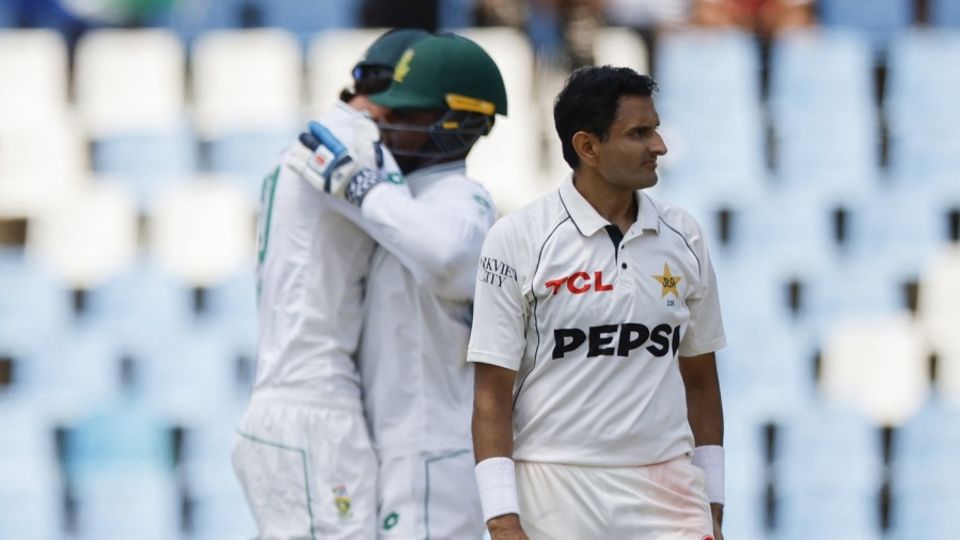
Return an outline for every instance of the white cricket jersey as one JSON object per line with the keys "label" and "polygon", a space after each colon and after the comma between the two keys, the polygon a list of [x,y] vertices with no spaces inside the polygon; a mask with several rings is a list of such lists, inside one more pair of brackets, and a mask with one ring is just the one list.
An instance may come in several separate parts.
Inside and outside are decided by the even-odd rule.
{"label": "white cricket jersey", "polygon": [[[463,161],[427,167],[406,177],[414,199],[406,200],[392,192],[373,189],[363,203],[364,215],[381,223],[393,221],[392,233],[374,255],[365,303],[364,324],[358,360],[364,395],[364,407],[379,454],[383,456],[409,455],[424,451],[471,447],[470,426],[473,391],[473,369],[466,361],[476,269],[484,237],[496,218],[489,193],[479,184],[466,177]],[[416,237],[397,243],[401,231]],[[388,212],[396,214],[393,220],[386,219]]]}
{"label": "white cricket jersey", "polygon": [[[286,167],[279,166],[264,180],[258,226],[258,300],[259,336],[255,393],[268,389],[314,401],[335,404],[347,397],[357,401],[360,394],[358,374],[353,359],[359,341],[364,285],[375,244],[374,240],[347,216],[359,221],[360,210],[342,200],[321,192]],[[360,113],[343,103],[339,103],[319,120],[342,140],[351,140],[352,118]],[[373,191],[399,192],[410,198],[406,186],[387,183]],[[384,174],[400,171],[388,152],[384,152]]]}
{"label": "white cricket jersey", "polygon": [[633,466],[661,463],[693,450],[694,441],[687,419],[685,392],[676,356],[693,356],[715,351],[725,345],[715,276],[703,235],[694,219],[685,211],[654,199],[642,191],[637,191],[638,213],[636,221],[617,242],[617,230],[582,197],[569,177],[559,188],[497,222],[486,239],[480,261],[469,360],[519,371],[514,391],[514,460],[600,466]]}

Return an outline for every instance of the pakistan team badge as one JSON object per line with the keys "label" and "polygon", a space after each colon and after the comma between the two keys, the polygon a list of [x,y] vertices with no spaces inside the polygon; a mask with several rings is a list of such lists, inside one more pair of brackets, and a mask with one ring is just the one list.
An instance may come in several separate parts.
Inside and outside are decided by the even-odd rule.
{"label": "pakistan team badge", "polygon": [[345,485],[340,484],[333,487],[334,502],[337,510],[338,516],[342,519],[347,519],[352,517],[351,506],[351,499],[347,492]]}
{"label": "pakistan team badge", "polygon": [[[682,276],[672,274],[668,265],[665,261],[662,274],[651,276],[662,286],[661,296],[662,298],[672,293],[675,298],[679,299],[679,293],[677,287],[678,283],[683,279]],[[674,306],[674,300],[667,300],[667,306]]]}

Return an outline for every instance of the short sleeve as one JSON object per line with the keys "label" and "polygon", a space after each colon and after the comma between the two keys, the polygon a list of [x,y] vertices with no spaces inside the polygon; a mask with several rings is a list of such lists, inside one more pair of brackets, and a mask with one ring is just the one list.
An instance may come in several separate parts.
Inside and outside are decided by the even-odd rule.
{"label": "short sleeve", "polygon": [[522,264],[523,254],[517,244],[517,237],[510,223],[502,219],[492,227],[484,242],[479,262],[475,292],[473,324],[468,352],[468,361],[490,364],[514,370],[519,368],[525,348],[525,333],[529,308],[522,290],[523,274],[518,268]]}
{"label": "short sleeve", "polygon": [[726,340],[722,320],[717,280],[708,249],[699,231],[691,242],[700,262],[700,279],[695,291],[685,300],[691,315],[687,329],[682,338],[679,349],[680,356],[695,356],[716,351],[726,346]]}

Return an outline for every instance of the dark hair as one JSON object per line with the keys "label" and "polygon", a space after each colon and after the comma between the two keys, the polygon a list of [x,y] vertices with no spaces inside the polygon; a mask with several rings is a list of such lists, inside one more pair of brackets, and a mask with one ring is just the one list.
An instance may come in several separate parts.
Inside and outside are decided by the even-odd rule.
{"label": "dark hair", "polygon": [[589,66],[577,69],[569,77],[564,87],[558,95],[554,103],[554,117],[555,127],[561,141],[564,160],[575,170],[579,165],[580,160],[572,144],[572,136],[580,130],[597,135],[603,140],[607,138],[610,126],[616,117],[620,96],[651,96],[658,86],[652,78],[625,67],[599,66]]}

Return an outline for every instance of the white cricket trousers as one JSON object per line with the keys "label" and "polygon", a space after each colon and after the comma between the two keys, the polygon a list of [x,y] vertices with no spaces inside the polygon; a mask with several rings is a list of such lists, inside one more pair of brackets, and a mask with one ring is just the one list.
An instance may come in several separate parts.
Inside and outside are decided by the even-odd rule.
{"label": "white cricket trousers", "polygon": [[380,463],[380,501],[378,538],[385,540],[480,540],[486,528],[484,522],[474,470],[473,449],[465,448],[455,450],[417,453],[405,456],[385,457]]}
{"label": "white cricket trousers", "polygon": [[596,467],[524,462],[517,462],[517,479],[521,523],[530,540],[697,540],[712,539],[712,517],[706,497],[704,473],[686,456],[666,462],[647,466],[625,467]]}
{"label": "white cricket trousers", "polygon": [[255,394],[239,426],[232,457],[235,472],[242,486],[259,531],[258,540],[345,540],[374,539],[376,535],[376,507],[377,463],[359,402],[338,407],[330,407],[294,400],[281,396]]}

